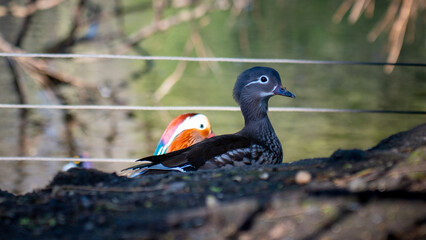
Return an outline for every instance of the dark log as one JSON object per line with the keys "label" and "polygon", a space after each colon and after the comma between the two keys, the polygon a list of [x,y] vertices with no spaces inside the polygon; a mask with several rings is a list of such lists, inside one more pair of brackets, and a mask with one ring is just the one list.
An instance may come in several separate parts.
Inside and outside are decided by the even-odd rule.
{"label": "dark log", "polygon": [[94,170],[76,169],[59,173],[46,188],[21,196],[16,196],[0,191],[0,230],[4,239],[30,238],[49,239],[61,237],[67,239],[224,239],[426,239],[426,123],[411,130],[393,135],[369,150],[338,150],[328,158],[305,159],[296,162],[274,165],[219,169],[215,170],[148,176],[132,179]]}

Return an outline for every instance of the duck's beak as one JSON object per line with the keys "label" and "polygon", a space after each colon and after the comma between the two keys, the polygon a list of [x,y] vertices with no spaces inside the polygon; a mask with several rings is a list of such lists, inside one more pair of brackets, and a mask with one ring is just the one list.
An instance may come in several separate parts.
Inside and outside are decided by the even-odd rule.
{"label": "duck's beak", "polygon": [[280,86],[278,87],[273,91],[274,95],[280,95],[288,97],[295,98],[296,96],[285,88],[285,87]]}

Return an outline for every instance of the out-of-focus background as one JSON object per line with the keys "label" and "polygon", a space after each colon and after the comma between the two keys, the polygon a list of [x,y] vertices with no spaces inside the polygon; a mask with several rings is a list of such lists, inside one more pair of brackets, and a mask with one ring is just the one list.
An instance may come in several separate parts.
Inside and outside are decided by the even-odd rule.
{"label": "out-of-focus background", "polygon": [[[386,1],[346,0],[342,1],[282,0],[272,1],[250,0],[222,0],[212,1],[178,0],[0,0],[0,52],[110,54],[157,56],[223,57],[240,58],[287,58],[291,59],[426,63],[425,30],[426,0],[392,0]],[[395,67],[348,65],[297,64],[263,64],[93,59],[81,58],[69,59],[9,58],[1,57],[0,62],[0,103],[29,104],[180,106],[237,106],[232,98],[232,88],[238,73],[257,64],[276,68],[281,74],[285,86],[298,96],[295,100],[277,97],[271,99],[270,107],[296,107],[424,111],[426,104],[426,67]],[[184,111],[36,110],[0,109],[0,156],[71,157],[81,155],[97,158],[137,158],[152,154],[163,131],[169,122]],[[285,161],[328,156],[338,148],[358,148],[365,149],[374,145],[382,138],[425,122],[426,115],[276,112],[270,112],[270,118],[283,145]],[[22,194],[46,185],[63,166],[65,162],[0,161],[0,189]],[[241,112],[200,111],[209,117],[217,135],[239,131],[244,126]],[[131,163],[95,163],[94,167],[104,171],[117,172]]]}

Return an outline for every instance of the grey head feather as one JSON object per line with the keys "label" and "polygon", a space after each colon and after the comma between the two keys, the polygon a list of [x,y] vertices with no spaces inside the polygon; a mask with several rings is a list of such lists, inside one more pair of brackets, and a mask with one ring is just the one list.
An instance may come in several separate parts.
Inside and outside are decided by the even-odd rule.
{"label": "grey head feather", "polygon": [[257,66],[252,68],[251,68],[244,71],[239,75],[236,82],[234,86],[233,93],[234,100],[240,105],[241,105],[241,94],[245,86],[251,82],[258,80],[259,77],[263,75],[270,76],[271,80],[275,80],[277,83],[281,85],[281,79],[279,74],[275,69],[267,67]]}

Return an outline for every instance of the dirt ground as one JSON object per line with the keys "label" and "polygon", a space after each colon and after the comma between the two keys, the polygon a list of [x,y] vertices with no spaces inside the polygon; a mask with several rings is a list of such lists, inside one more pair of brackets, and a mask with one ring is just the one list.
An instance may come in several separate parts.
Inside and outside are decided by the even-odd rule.
{"label": "dirt ground", "polygon": [[411,130],[393,135],[369,150],[338,150],[328,158],[307,159],[278,165],[257,166],[201,171],[186,174],[174,173],[131,179],[94,170],[78,169],[58,173],[50,185],[40,190],[24,195],[16,196],[0,190],[0,239],[204,239],[396,239],[426,239],[426,123]]}

